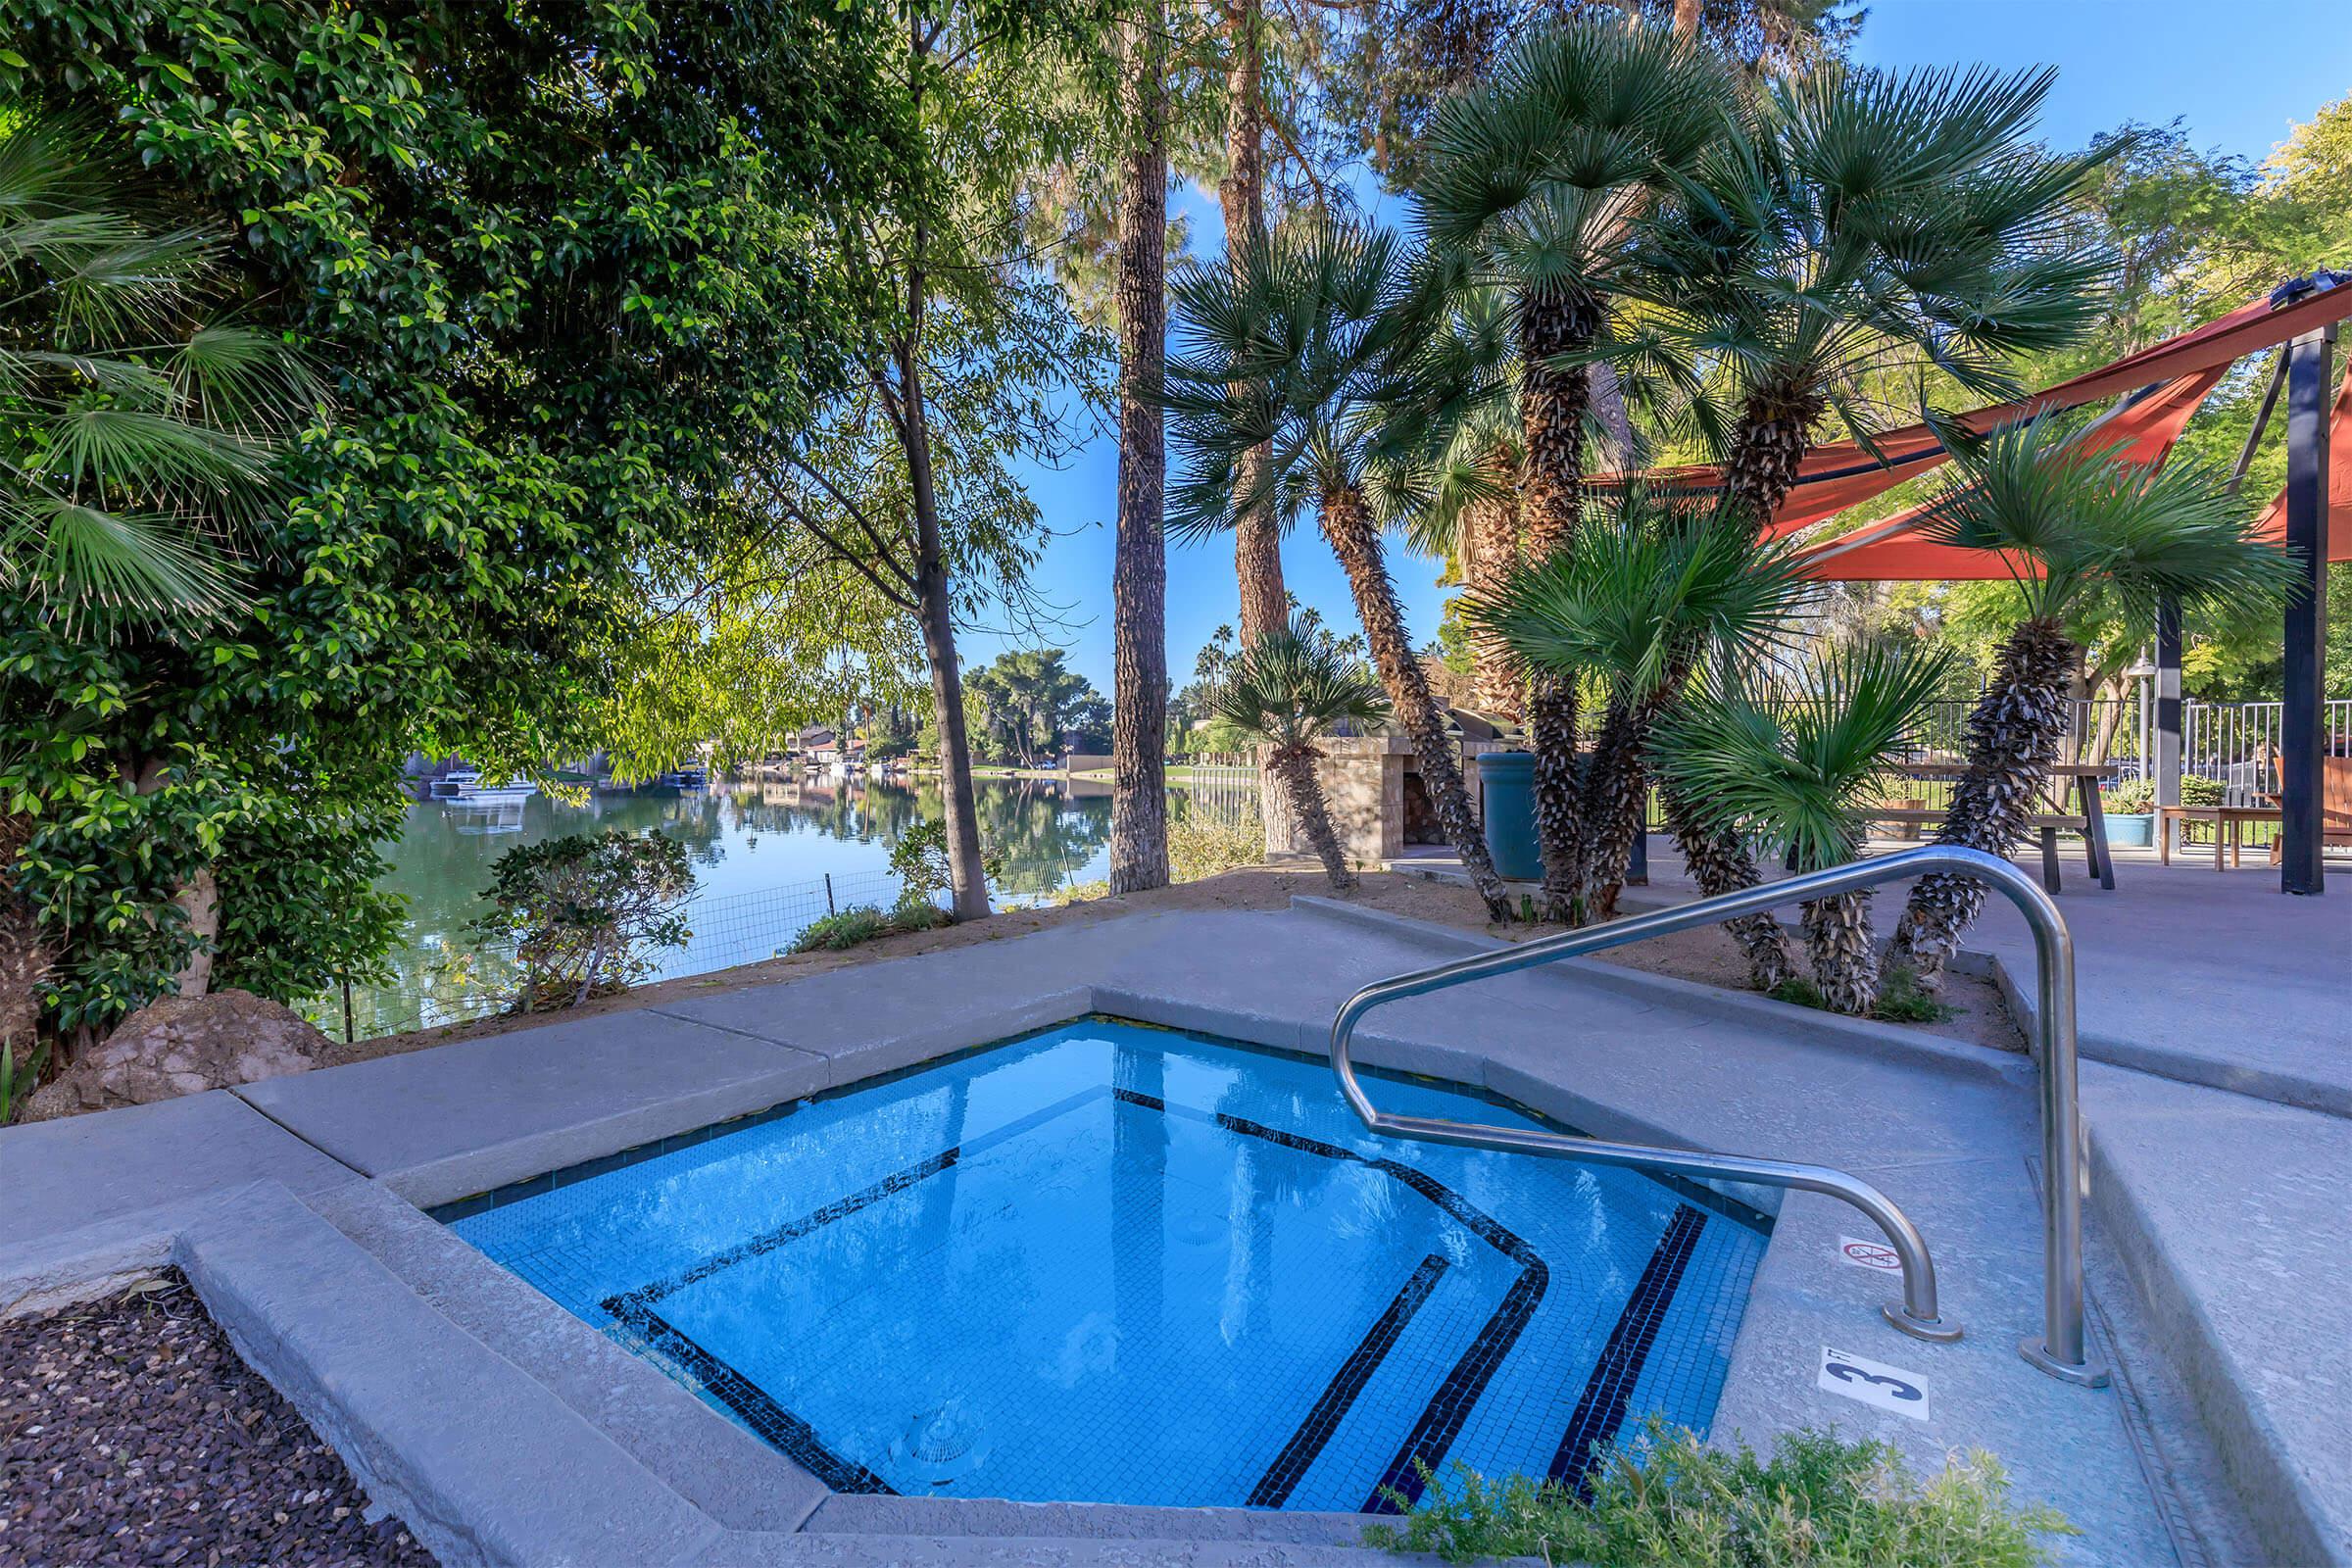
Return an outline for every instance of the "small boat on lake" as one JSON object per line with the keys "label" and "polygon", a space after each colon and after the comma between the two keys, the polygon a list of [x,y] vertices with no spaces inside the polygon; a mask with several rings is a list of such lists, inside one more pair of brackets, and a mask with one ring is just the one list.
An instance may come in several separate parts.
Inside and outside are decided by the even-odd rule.
{"label": "small boat on lake", "polygon": [[528,780],[518,779],[496,785],[483,784],[478,770],[458,767],[432,782],[429,798],[440,801],[482,803],[518,802],[537,793],[536,785]]}

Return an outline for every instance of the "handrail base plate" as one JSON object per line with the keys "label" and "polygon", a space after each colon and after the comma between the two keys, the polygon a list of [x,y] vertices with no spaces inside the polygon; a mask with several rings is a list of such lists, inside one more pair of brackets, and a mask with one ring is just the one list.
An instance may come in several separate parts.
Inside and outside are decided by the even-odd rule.
{"label": "handrail base plate", "polygon": [[2020,1342],[2019,1350],[2024,1359],[2045,1373],[2066,1382],[2087,1388],[2104,1388],[2110,1384],[2109,1369],[2089,1360],[2078,1365],[2059,1361],[2047,1351],[2044,1341],[2037,1337],[2030,1336]]}
{"label": "handrail base plate", "polygon": [[1963,1327],[1948,1319],[1924,1320],[1910,1314],[1900,1300],[1884,1303],[1882,1310],[1885,1317],[1894,1328],[1916,1339],[1936,1343],[1955,1342],[1963,1338]]}

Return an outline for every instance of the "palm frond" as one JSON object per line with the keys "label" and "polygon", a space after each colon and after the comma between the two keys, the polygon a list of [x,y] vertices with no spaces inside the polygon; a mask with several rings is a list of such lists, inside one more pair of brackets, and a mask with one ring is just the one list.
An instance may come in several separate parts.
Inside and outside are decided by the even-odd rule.
{"label": "palm frond", "polygon": [[1850,860],[1860,843],[1866,799],[1912,737],[1954,665],[1952,651],[1909,643],[1898,647],[1841,648],[1815,660],[1790,681],[1760,683],[1717,676],[1688,696],[1653,731],[1652,749],[1660,774],[1704,821],[1719,830],[1767,840],[1777,852],[1793,849],[1800,869],[1817,869]]}
{"label": "palm frond", "polygon": [[2254,535],[2249,511],[2217,471],[2182,460],[2156,468],[2124,460],[2121,450],[2073,432],[2063,416],[2046,413],[1971,439],[1952,433],[1953,472],[1930,503],[1921,529],[1927,538],[1962,548],[1999,552],[2013,564],[2013,574],[2031,618],[2064,620],[2079,598],[2097,588],[2113,594],[2129,614],[2150,620],[2162,599],[2177,597],[2189,612],[2281,603],[2296,579],[2292,560],[2282,549]]}
{"label": "palm frond", "polygon": [[[1181,472],[1168,527],[1181,536],[1228,528],[1243,508],[1271,496],[1286,518],[1320,490],[1363,483],[1368,466],[1383,454],[1389,426],[1372,412],[1396,378],[1403,338],[1398,305],[1411,285],[1410,267],[1393,232],[1365,225],[1303,218],[1246,247],[1230,262],[1181,268],[1171,286],[1175,341],[1158,397],[1169,412]],[[1273,456],[1262,480],[1267,496],[1236,496],[1242,454],[1268,442]]]}
{"label": "palm frond", "polygon": [[283,436],[323,402],[318,384],[299,360],[269,334],[222,319],[217,308],[220,232],[167,221],[117,127],[35,108],[0,121],[0,272],[20,327],[0,359],[0,390],[19,416],[0,451],[0,572],[15,590],[57,601],[68,615],[94,613],[163,628],[212,620],[238,597],[231,545],[280,494],[275,471]]}
{"label": "palm frond", "polygon": [[1603,672],[1630,702],[1654,692],[1710,646],[1721,647],[1735,662],[1759,662],[1783,640],[1785,621],[1810,589],[1786,542],[1753,548],[1741,515],[1712,496],[1704,505],[1680,505],[1636,486],[1587,519],[1570,545],[1549,559],[1522,564],[1490,596],[1469,595],[1464,615],[1473,625],[1497,637],[1528,668],[1567,674],[1585,670]]}
{"label": "palm frond", "polygon": [[0,525],[0,576],[59,599],[72,612],[89,605],[124,610],[170,604],[181,614],[202,620],[218,614],[237,600],[233,569],[217,551],[205,548],[179,515],[121,513],[35,496],[21,504],[11,500]]}
{"label": "palm frond", "polygon": [[1342,652],[1327,632],[1296,616],[1288,627],[1268,632],[1244,649],[1231,675],[1209,697],[1213,716],[1250,736],[1283,748],[1308,748],[1342,724],[1374,725],[1386,721],[1391,708],[1378,680],[1363,662]]}

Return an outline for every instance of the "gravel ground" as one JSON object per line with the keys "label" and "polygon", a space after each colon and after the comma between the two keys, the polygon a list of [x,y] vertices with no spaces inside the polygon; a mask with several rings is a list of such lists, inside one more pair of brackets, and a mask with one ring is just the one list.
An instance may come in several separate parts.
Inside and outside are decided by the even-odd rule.
{"label": "gravel ground", "polygon": [[169,1273],[117,1298],[0,1323],[0,1564],[202,1565],[206,1568],[294,1564],[338,1568],[430,1568],[434,1560],[394,1519],[366,1523],[364,1497],[336,1455],[267,1382],[240,1361],[183,1278]]}

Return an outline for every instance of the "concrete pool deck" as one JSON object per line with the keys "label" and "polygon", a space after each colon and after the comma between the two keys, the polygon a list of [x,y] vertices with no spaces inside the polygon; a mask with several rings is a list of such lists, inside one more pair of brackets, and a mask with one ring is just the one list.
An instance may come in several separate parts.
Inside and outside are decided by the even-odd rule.
{"label": "concrete pool deck", "polygon": [[[1103,1012],[1319,1055],[1333,1011],[1359,985],[1490,940],[1310,900],[1284,913],[1142,913],[670,1004],[556,1023],[151,1106],[0,1132],[0,1311],[74,1296],[169,1259],[180,1263],[243,1353],[334,1444],[372,1497],[400,1514],[445,1563],[1362,1562],[1355,1516],[834,1495],[659,1370],[537,1295],[418,1209],[1076,1016]],[[2352,1562],[2352,1465],[2339,1424],[2352,1333],[2341,1206],[2352,1178],[2352,1121],[2303,1106],[2087,1062],[2082,1084],[2093,1155],[2093,1333],[2124,1375],[2108,1391],[2071,1388],[2027,1367],[2014,1346],[2040,1327],[2034,1067],[2021,1057],[1580,961],[1405,1003],[1373,1014],[1360,1038],[1363,1060],[1484,1087],[1593,1134],[1839,1164],[1879,1184],[1918,1221],[1934,1249],[1959,1344],[1910,1341],[1877,1318],[1892,1280],[1840,1261],[1839,1237],[1868,1233],[1860,1216],[1825,1197],[1788,1197],[1736,1345],[1715,1432],[1756,1443],[1807,1423],[1886,1437],[1925,1471],[1966,1446],[1998,1452],[2021,1495],[2057,1505],[2084,1534],[2057,1544],[2064,1561]],[[1930,1420],[1887,1414],[1819,1387],[1825,1346],[1905,1369],[1930,1388]]]}

